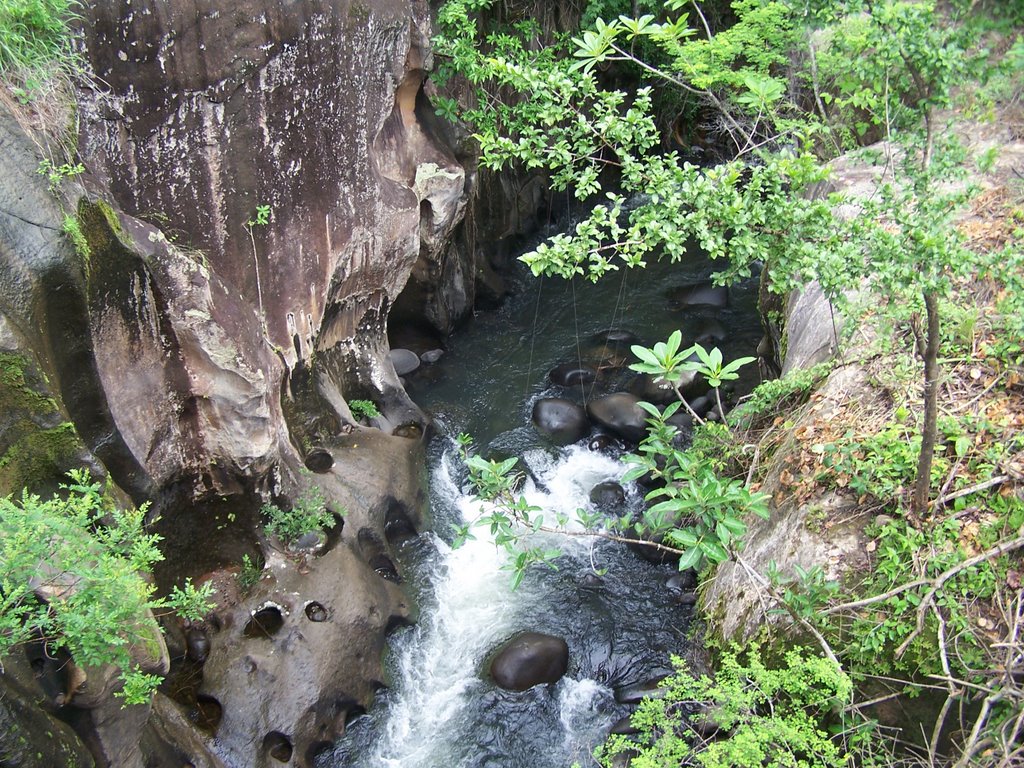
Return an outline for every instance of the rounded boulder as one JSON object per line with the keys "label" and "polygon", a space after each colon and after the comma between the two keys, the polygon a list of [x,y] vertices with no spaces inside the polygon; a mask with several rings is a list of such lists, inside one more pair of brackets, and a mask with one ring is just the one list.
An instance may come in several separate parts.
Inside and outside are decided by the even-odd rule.
{"label": "rounded boulder", "polygon": [[420,357],[414,352],[408,349],[396,348],[388,352],[388,358],[392,363],[398,376],[404,376],[409,374],[416,370],[420,365]]}
{"label": "rounded boulder", "polygon": [[591,419],[611,432],[631,442],[638,442],[646,436],[646,421],[648,414],[638,406],[639,398],[632,394],[621,392],[608,395],[592,401],[588,404],[587,411]]}
{"label": "rounded boulder", "polygon": [[534,632],[524,632],[510,640],[498,650],[490,664],[490,674],[496,685],[506,690],[524,691],[536,685],[555,683],[565,674],[568,668],[568,647],[566,641],[560,637]]}
{"label": "rounded boulder", "polygon": [[557,366],[548,373],[549,379],[553,384],[560,386],[579,386],[593,383],[596,379],[596,370],[589,366],[570,363],[566,363]]}
{"label": "rounded boulder", "polygon": [[545,398],[536,401],[533,408],[532,420],[536,428],[553,441],[561,445],[568,445],[585,437],[590,432],[590,425],[585,409],[573,402],[563,398]]}

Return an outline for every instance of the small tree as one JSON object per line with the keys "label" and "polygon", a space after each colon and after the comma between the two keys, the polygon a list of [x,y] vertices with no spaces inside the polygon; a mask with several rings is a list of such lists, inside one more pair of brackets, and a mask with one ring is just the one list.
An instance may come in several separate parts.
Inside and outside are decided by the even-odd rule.
{"label": "small tree", "polygon": [[[555,189],[572,189],[580,201],[603,197],[572,233],[557,235],[521,259],[537,274],[597,278],[622,266],[642,266],[650,255],[679,260],[693,241],[721,267],[713,279],[724,283],[748,273],[755,262],[767,263],[776,292],[784,292],[817,279],[829,298],[841,304],[844,293],[867,284],[892,300],[895,311],[911,314],[924,367],[922,445],[911,509],[918,516],[927,506],[936,427],[940,304],[956,277],[977,263],[958,238],[952,219],[966,195],[939,184],[953,176],[960,158],[938,125],[938,113],[972,64],[966,34],[936,11],[934,2],[839,3],[826,0],[797,5],[765,0],[734,2],[737,23],[716,35],[695,3],[667,2],[661,22],[652,15],[598,21],[566,48],[535,53],[524,39],[511,32],[488,35],[486,47],[475,44],[476,27],[466,16],[490,4],[485,0],[452,0],[440,16],[439,51],[452,57],[447,65],[474,83],[529,95],[527,99],[495,100],[480,86],[477,105],[461,115],[477,126],[483,164],[496,169],[510,163],[550,170]],[[631,93],[601,88],[595,71],[611,61],[631,65],[662,86],[679,89],[717,109],[737,150],[734,160],[702,169],[658,150],[650,87]],[[856,110],[860,126],[880,124],[888,140],[889,162],[875,198],[853,202],[860,211],[851,221],[840,221],[834,213],[840,197],[824,199],[804,194],[811,184],[827,179],[828,169],[814,152],[824,136],[836,147],[847,141],[845,127],[834,131],[834,115]],[[809,37],[814,25],[829,28],[831,49],[818,59],[809,48],[816,109],[809,112],[787,97],[788,84],[779,77],[779,55],[765,54],[766,40],[790,47]],[[662,54],[654,64],[633,54],[638,42],[648,42]],[[617,191],[606,191],[601,182],[612,168]],[[683,7],[694,10],[700,35],[691,27]],[[446,114],[459,112],[451,102],[443,104]]]}
{"label": "small tree", "polygon": [[157,547],[160,536],[145,532],[145,508],[122,510],[104,500],[99,484],[91,482],[85,470],[70,472],[70,483],[62,487],[65,495],[44,500],[25,491],[18,502],[6,496],[0,502],[0,659],[25,642],[42,639],[52,651],[64,647],[78,664],[91,666],[114,664],[120,671],[124,687],[120,694],[127,705],[148,701],[160,678],[140,670],[134,655],[155,656],[159,650],[155,641],[159,630],[149,611],[174,610],[185,618],[199,619],[208,611],[212,587],[208,583],[197,589],[187,581],[183,589],[175,588],[168,599],[155,598],[155,587],[142,577],[162,556]]}

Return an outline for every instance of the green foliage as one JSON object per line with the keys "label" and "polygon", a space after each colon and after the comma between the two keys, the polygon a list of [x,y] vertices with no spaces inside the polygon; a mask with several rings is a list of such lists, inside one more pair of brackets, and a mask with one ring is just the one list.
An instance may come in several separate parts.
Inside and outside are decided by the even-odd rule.
{"label": "green foliage", "polygon": [[[807,569],[798,564],[794,566],[794,577],[786,577],[779,570],[773,559],[769,564],[766,574],[774,587],[779,590],[785,605],[803,620],[814,623],[818,619],[820,610],[828,604],[829,600],[839,593],[840,585],[836,581],[827,579],[823,568],[819,563]],[[782,613],[790,612],[777,609]]]}
{"label": "green foliage", "polygon": [[[849,433],[837,442],[813,446],[812,450],[821,453],[823,464],[830,471],[818,479],[836,487],[848,488],[860,497],[867,496],[886,502],[902,499],[914,481],[921,438],[905,425],[897,423],[888,425],[876,434],[861,439]],[[948,461],[941,459],[932,464],[932,483],[940,482],[948,468]]]}
{"label": "green foliage", "polygon": [[645,501],[656,502],[644,510],[641,521],[621,526],[642,538],[664,539],[666,543],[680,550],[679,570],[702,567],[705,562],[717,564],[729,559],[731,550],[737,547],[747,528],[745,518],[752,514],[768,518],[767,496],[750,491],[740,480],[719,477],[709,462],[677,447],[679,430],[667,422],[679,408],[680,403],[671,404],[662,412],[652,405],[641,402],[641,407],[650,414],[648,435],[640,444],[637,453],[624,456],[623,461],[632,467],[623,475],[623,482],[647,476],[659,485],[645,496]]}
{"label": "green foliage", "polygon": [[302,491],[289,509],[283,509],[275,504],[269,503],[262,505],[261,512],[266,519],[265,529],[270,534],[282,540],[285,544],[289,544],[307,534],[331,528],[335,522],[334,513],[327,508],[325,496],[319,486],[309,483]]}
{"label": "green foliage", "polygon": [[159,630],[148,611],[164,609],[180,610],[183,616],[197,618],[208,612],[212,588],[208,583],[199,589],[188,583],[162,601],[154,596],[155,587],[142,577],[162,556],[157,547],[160,537],[145,531],[146,508],[122,510],[105,503],[99,484],[91,482],[84,469],[71,472],[63,495],[46,500],[25,491],[20,500],[0,498],[0,562],[5,563],[0,580],[0,657],[10,653],[14,647],[41,636],[51,648],[66,648],[79,665],[113,664],[119,668],[125,685],[121,695],[127,704],[147,701],[160,678],[142,673],[134,661],[133,652],[152,656],[156,649],[155,635]]}
{"label": "green foliage", "polygon": [[83,264],[87,271],[91,262],[91,250],[87,239],[81,227],[79,220],[74,215],[66,214],[63,219],[62,224],[62,232],[71,242],[74,247],[76,252],[82,260]]}
{"label": "green foliage", "polygon": [[795,370],[780,378],[763,382],[755,388],[744,402],[732,412],[735,417],[750,418],[768,416],[784,412],[805,401],[809,394],[826,378],[833,368],[833,362],[825,362],[808,368]]}
{"label": "green foliage", "polygon": [[378,418],[381,414],[373,401],[362,399],[354,399],[347,402],[354,418],[358,420]]}
{"label": "green foliage", "polygon": [[67,162],[57,165],[48,159],[45,159],[40,162],[37,172],[41,175],[47,178],[51,192],[56,192],[64,181],[84,173],[85,169],[81,163],[75,163]]}
{"label": "green foliage", "polygon": [[239,586],[243,592],[247,592],[253,588],[259,581],[262,575],[264,565],[260,557],[254,562],[247,553],[243,556],[240,569],[237,578]]}
{"label": "green foliage", "polygon": [[257,205],[253,217],[247,221],[246,226],[251,229],[256,226],[266,226],[269,222],[271,211],[271,205]]}
{"label": "green foliage", "polygon": [[[707,768],[748,768],[752,766],[770,766],[774,768],[835,768],[853,763],[853,753],[843,736],[830,736],[829,727],[840,720],[840,709],[849,701],[853,688],[850,680],[833,662],[794,648],[785,654],[785,666],[769,668],[755,649],[741,655],[735,651],[724,653],[716,677],[691,677],[682,661],[674,659],[677,672],[662,682],[663,696],[643,700],[631,721],[641,732],[636,736],[613,736],[596,754],[602,766],[612,767],[618,755],[633,754],[628,764],[634,768],[666,768],[679,765],[695,765]],[[702,738],[699,728],[701,721],[716,724],[720,738]]]}
{"label": "green foliage", "polygon": [[69,59],[72,54],[69,23],[79,3],[74,0],[4,0],[0,5],[0,76],[7,77],[14,73],[26,74],[39,71],[54,60]]}
{"label": "green foliage", "polygon": [[[926,582],[916,588],[904,591],[855,615],[851,620],[831,626],[828,631],[834,635],[855,670],[869,674],[944,674],[942,658],[936,653],[938,621],[934,612],[926,612],[922,632],[917,634],[901,656],[895,652],[916,633],[918,607],[930,585]],[[901,520],[884,525],[878,535],[875,567],[870,582],[860,588],[867,594],[883,594],[896,586],[934,577],[966,560],[969,555],[964,548],[962,525],[951,518],[925,530],[916,529]],[[992,562],[984,562],[964,571],[946,583],[936,601],[948,637],[955,638],[956,653],[949,656],[952,674],[972,681],[984,668],[986,639],[970,616],[970,604],[991,597],[996,585],[996,570]]]}

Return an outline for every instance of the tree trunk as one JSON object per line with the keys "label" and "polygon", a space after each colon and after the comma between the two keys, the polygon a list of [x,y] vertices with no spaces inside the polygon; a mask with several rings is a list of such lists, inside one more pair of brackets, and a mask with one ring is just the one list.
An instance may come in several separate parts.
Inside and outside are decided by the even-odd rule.
{"label": "tree trunk", "polygon": [[924,295],[927,317],[926,339],[923,351],[925,375],[924,398],[924,415],[922,428],[921,445],[911,509],[914,514],[920,516],[926,512],[929,499],[931,468],[934,454],[937,432],[937,404],[939,369],[938,362],[940,339],[940,320],[937,294],[933,291],[925,291]]}

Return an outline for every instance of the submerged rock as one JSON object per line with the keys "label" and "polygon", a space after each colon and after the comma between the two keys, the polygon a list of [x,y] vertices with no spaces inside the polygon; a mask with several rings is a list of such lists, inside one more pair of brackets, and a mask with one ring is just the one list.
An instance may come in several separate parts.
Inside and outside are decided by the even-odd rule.
{"label": "submerged rock", "polygon": [[606,511],[615,511],[625,503],[625,493],[623,488],[619,483],[612,481],[606,481],[598,484],[591,489],[589,496],[590,500],[598,509]]}
{"label": "submerged rock", "polygon": [[723,308],[728,306],[729,300],[728,288],[721,286],[715,286],[709,283],[680,286],[668,292],[670,306],[677,308],[705,306],[715,308]]}
{"label": "submerged rock", "polygon": [[557,366],[549,372],[548,376],[550,381],[554,384],[560,386],[578,386],[592,383],[596,380],[597,374],[596,370],[590,366],[571,363],[566,363]]}

